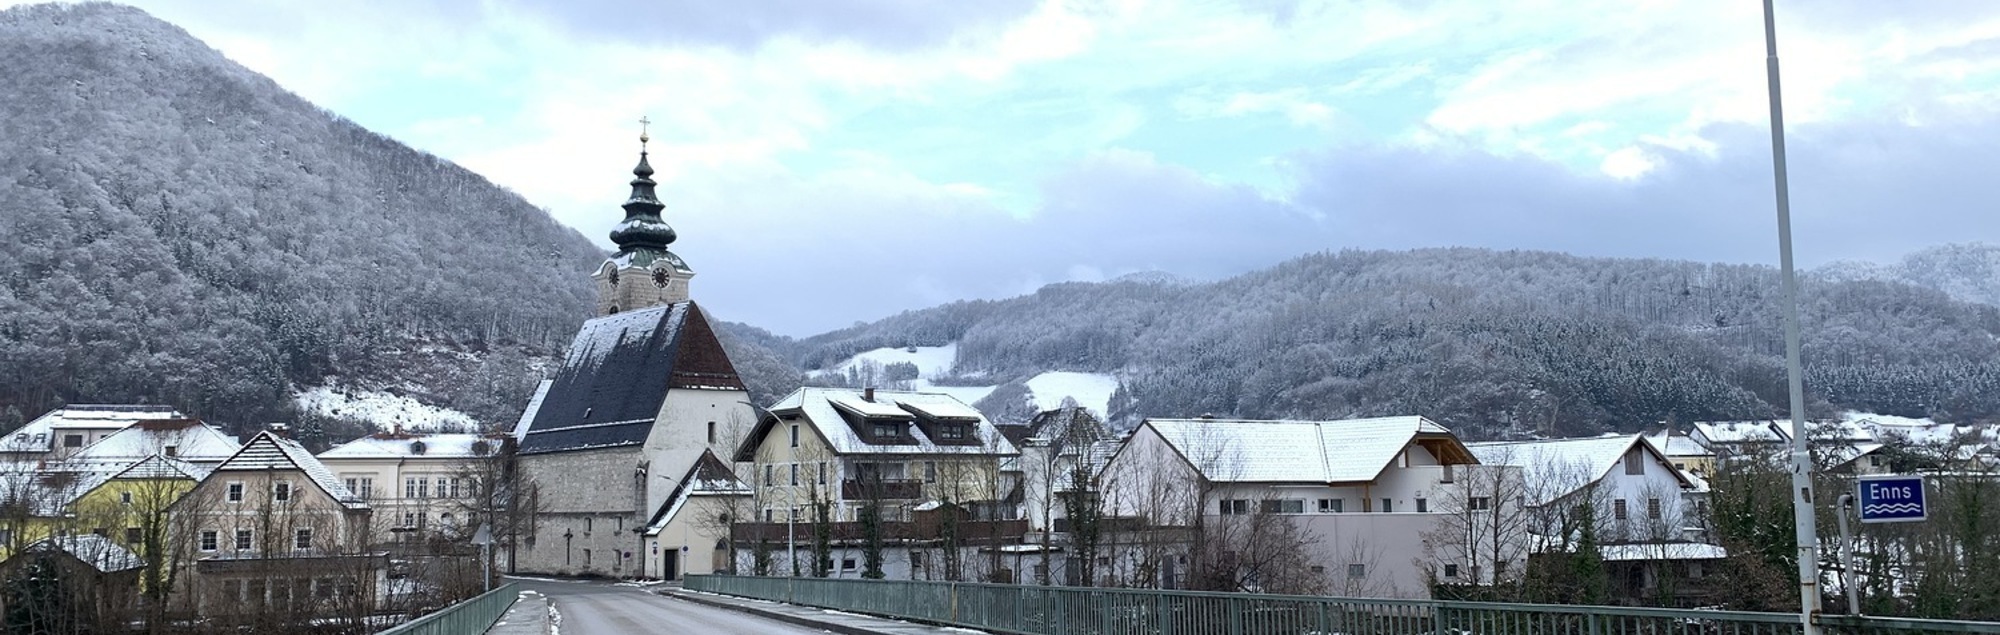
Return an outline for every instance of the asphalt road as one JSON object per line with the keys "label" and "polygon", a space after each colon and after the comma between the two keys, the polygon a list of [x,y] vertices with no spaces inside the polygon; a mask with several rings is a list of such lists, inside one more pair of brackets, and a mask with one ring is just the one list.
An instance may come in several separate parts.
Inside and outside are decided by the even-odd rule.
{"label": "asphalt road", "polygon": [[509,578],[520,589],[533,589],[549,597],[562,617],[560,628],[564,635],[684,634],[693,635],[754,634],[806,635],[824,632],[734,611],[659,596],[646,589],[601,582],[557,581]]}

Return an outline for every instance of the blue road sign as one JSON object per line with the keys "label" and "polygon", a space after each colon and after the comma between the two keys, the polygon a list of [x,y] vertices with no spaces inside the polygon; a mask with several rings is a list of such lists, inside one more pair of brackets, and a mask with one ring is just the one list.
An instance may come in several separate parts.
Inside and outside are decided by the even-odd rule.
{"label": "blue road sign", "polygon": [[1887,476],[1864,476],[1859,479],[1857,485],[1857,499],[1861,523],[1907,522],[1924,521],[1927,515],[1922,477],[1917,475],[1891,475]]}

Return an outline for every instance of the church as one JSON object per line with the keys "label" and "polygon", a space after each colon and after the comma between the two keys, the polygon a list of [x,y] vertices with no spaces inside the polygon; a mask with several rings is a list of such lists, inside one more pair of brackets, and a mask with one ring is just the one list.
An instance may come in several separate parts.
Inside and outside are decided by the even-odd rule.
{"label": "church", "polygon": [[715,506],[687,504],[701,496],[735,497],[741,488],[728,465],[715,457],[728,457],[756,420],[748,393],[700,307],[689,298],[689,283],[695,272],[669,248],[677,233],[663,220],[642,133],[640,156],[622,220],[609,235],[619,249],[592,273],[599,293],[597,316],[581,326],[558,370],[538,388],[516,427],[519,470],[533,490],[526,494],[536,519],[532,531],[517,544],[513,564],[518,572],[676,579],[687,573],[706,573],[727,562],[726,519],[713,518]]}

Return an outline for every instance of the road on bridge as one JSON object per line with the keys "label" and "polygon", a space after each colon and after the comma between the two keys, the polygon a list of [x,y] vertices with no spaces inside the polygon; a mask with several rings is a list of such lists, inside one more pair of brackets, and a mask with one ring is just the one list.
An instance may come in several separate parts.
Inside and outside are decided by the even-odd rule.
{"label": "road on bridge", "polygon": [[520,589],[537,591],[549,597],[562,617],[561,632],[574,635],[605,635],[686,633],[692,635],[737,634],[823,635],[824,631],[802,627],[740,612],[660,596],[645,588],[615,585],[611,583],[509,578]]}

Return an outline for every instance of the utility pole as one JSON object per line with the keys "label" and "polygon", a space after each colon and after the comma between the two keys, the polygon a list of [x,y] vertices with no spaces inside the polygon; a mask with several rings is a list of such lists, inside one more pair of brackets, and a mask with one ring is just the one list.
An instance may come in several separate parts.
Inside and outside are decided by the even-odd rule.
{"label": "utility pole", "polygon": [[1791,469],[1803,635],[1819,635],[1815,619],[1821,608],[1816,522],[1812,492],[1812,466],[1809,452],[1803,388],[1797,282],[1794,265],[1780,83],[1773,0],[1763,0],[1763,11],[1767,56],[1767,69],[1781,273],[1783,286],[1786,353],[1792,427]]}

